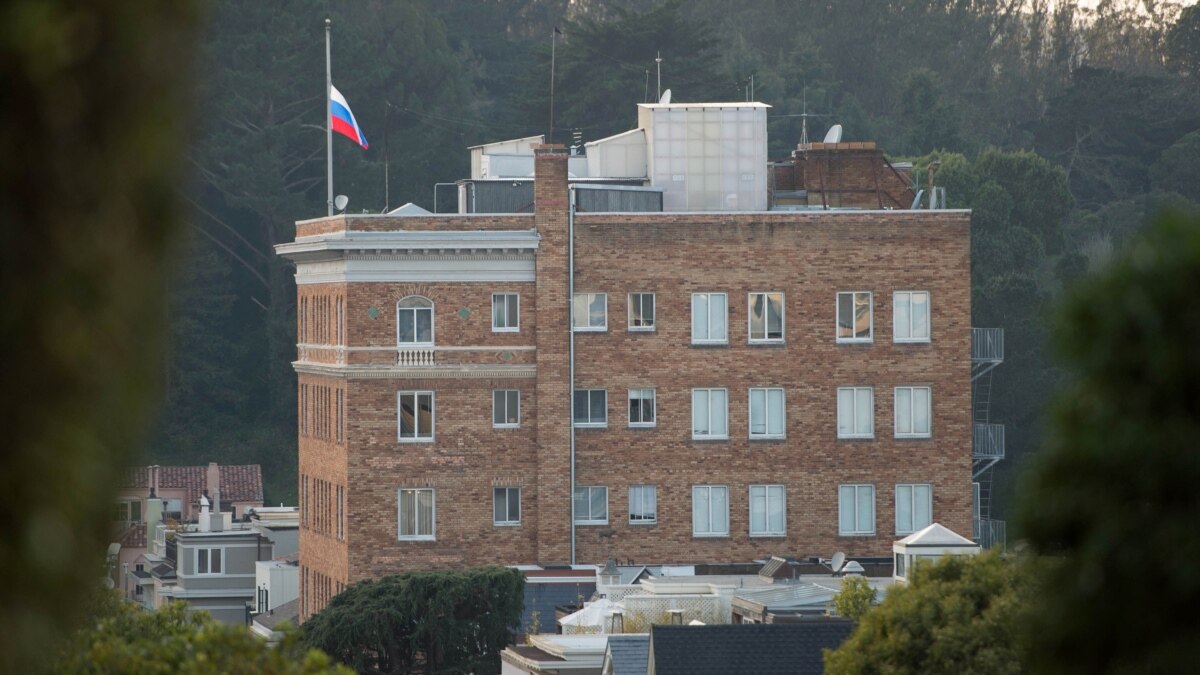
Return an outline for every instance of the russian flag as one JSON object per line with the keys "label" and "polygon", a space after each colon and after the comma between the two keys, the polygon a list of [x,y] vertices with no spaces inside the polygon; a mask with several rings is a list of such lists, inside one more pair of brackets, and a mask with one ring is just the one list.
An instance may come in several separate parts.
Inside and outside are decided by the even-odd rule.
{"label": "russian flag", "polygon": [[346,100],[336,88],[331,85],[331,92],[330,111],[332,130],[345,136],[356,142],[362,149],[368,149],[368,144]]}

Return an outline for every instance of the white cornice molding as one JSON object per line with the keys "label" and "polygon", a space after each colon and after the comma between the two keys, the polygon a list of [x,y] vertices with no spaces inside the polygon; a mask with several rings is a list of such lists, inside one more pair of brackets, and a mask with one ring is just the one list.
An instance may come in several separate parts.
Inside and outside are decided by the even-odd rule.
{"label": "white cornice molding", "polygon": [[297,373],[348,379],[481,379],[504,378],[536,378],[536,365],[524,364],[507,366],[501,365],[464,365],[413,367],[389,366],[370,366],[322,364],[296,361],[292,365]]}
{"label": "white cornice molding", "polygon": [[472,259],[479,255],[531,254],[537,250],[540,240],[538,232],[531,230],[433,230],[425,231],[345,232],[299,237],[293,242],[282,243],[275,246],[276,253],[297,262],[318,259],[329,260],[357,255],[465,255]]}

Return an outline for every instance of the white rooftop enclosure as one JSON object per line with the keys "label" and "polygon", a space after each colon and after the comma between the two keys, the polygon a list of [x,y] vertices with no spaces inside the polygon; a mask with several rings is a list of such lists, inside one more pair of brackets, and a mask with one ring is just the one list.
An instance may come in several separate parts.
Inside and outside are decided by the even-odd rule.
{"label": "white rooftop enclosure", "polygon": [[664,189],[664,211],[763,211],[768,207],[767,105],[759,102],[739,103],[704,103],[638,104],[638,127],[645,131],[648,150],[648,168],[651,186]]}

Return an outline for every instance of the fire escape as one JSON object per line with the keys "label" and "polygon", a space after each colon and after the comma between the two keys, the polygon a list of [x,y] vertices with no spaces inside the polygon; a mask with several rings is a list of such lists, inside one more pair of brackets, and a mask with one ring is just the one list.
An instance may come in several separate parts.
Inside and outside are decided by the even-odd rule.
{"label": "fire escape", "polygon": [[1004,359],[1004,333],[1002,328],[972,328],[972,397],[973,439],[972,449],[973,527],[972,538],[984,548],[999,546],[1002,550],[1005,545],[1006,521],[991,519],[991,509],[994,466],[1005,456],[1005,426],[990,422],[990,397],[993,371]]}

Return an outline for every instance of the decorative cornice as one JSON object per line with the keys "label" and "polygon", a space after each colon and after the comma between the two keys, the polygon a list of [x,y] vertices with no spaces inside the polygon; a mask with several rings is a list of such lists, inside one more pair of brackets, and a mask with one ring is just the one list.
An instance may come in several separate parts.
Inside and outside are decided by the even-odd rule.
{"label": "decorative cornice", "polygon": [[414,367],[343,365],[323,364],[297,361],[292,364],[297,373],[333,377],[345,379],[460,379],[525,378],[536,378],[536,365],[528,364],[507,366],[491,365],[484,366],[466,365]]}

